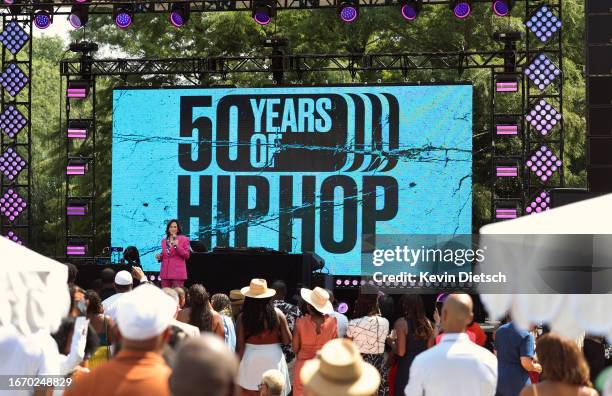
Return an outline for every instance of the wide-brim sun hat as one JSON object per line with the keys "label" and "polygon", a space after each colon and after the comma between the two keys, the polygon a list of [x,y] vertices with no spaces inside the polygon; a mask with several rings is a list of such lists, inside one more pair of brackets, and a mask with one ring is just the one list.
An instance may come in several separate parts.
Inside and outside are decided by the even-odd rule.
{"label": "wide-brim sun hat", "polygon": [[376,394],[381,381],[380,374],[374,366],[364,361],[358,349],[353,342],[347,339],[334,339],[325,344],[321,350],[317,352],[317,357],[305,363],[300,373],[300,377],[305,389],[310,391],[317,395],[334,396],[370,396]]}
{"label": "wide-brim sun hat", "polygon": [[319,287],[316,287],[312,290],[303,287],[300,292],[302,299],[304,300],[313,307],[319,312],[323,314],[329,314],[333,312],[333,307],[329,299],[330,298],[329,293],[325,290]]}
{"label": "wide-brim sun hat", "polygon": [[242,288],[241,287],[240,291],[245,297],[254,298],[270,298],[276,294],[276,290],[268,288],[266,280],[262,279],[255,278],[250,281],[250,285]]}

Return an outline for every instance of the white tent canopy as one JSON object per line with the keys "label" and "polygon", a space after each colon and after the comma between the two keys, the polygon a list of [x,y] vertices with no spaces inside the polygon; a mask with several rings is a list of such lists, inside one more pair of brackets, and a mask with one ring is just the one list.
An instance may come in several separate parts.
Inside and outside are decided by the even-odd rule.
{"label": "white tent canopy", "polygon": [[[612,341],[612,294],[482,294],[481,299],[491,315],[496,318],[500,318],[510,310],[515,323],[522,327],[538,323],[549,323],[553,330],[573,338],[583,332],[607,336]],[[497,235],[526,235],[520,243],[535,245],[546,241],[546,235],[551,235],[550,240],[554,239],[553,235],[591,234],[596,235],[612,235],[612,193],[604,196],[582,201],[540,213],[511,220],[487,225],[481,228],[482,243],[486,243],[487,238],[493,239]],[[605,283],[612,275],[612,261],[606,261],[596,277]],[[603,257],[610,257],[611,245],[594,243],[594,249],[603,251]],[[525,259],[525,265],[534,264]],[[535,239],[532,234],[539,234]]]}
{"label": "white tent canopy", "polygon": [[61,322],[61,318],[67,315],[70,304],[69,294],[66,285],[68,273],[66,266],[15,243],[5,238],[0,237],[0,290],[2,297],[0,301],[0,327],[13,328],[25,335],[35,333],[39,331],[52,332],[56,331]]}

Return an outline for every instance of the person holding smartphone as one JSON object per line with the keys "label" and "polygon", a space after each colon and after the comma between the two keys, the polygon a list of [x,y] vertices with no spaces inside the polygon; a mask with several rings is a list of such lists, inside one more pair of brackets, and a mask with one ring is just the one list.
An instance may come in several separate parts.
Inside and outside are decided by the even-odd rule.
{"label": "person holding smartphone", "polygon": [[173,219],[168,222],[166,229],[166,237],[162,239],[161,243],[162,247],[162,253],[156,255],[156,258],[161,264],[160,274],[162,287],[182,287],[187,276],[186,261],[190,257],[189,240],[186,236],[182,235],[180,224],[177,219]]}

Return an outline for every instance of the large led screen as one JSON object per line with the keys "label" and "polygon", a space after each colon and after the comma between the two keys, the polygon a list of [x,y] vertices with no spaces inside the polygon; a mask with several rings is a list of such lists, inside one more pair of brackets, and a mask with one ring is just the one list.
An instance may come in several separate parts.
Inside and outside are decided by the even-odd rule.
{"label": "large led screen", "polygon": [[288,252],[313,251],[325,259],[327,267],[332,274],[359,274],[363,236],[375,234],[471,234],[472,186],[472,87],[468,85],[358,86],[180,89],[116,89],[113,99],[112,198],[112,246],[137,246],[145,270],[159,270],[159,265],[153,257],[161,250],[160,242],[168,219],[178,218],[186,235],[202,241],[208,247],[265,247]]}

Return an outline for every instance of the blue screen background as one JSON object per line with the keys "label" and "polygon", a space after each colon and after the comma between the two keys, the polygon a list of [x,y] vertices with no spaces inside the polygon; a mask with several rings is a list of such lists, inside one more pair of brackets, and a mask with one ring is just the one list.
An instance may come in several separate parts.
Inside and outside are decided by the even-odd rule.
{"label": "blue screen background", "polygon": [[[148,271],[159,271],[159,265],[153,257],[161,251],[161,242],[167,220],[177,217],[177,175],[191,175],[191,203],[198,203],[198,175],[229,175],[214,163],[202,172],[189,172],[179,167],[177,144],[193,142],[195,138],[182,138],[179,134],[180,96],[213,96],[213,107],[194,109],[193,117],[206,116],[212,120],[214,137],[215,119],[215,104],[226,95],[281,94],[393,94],[399,101],[399,150],[411,154],[401,156],[395,168],[383,174],[396,178],[399,186],[398,213],[393,220],[377,223],[377,234],[470,234],[472,229],[472,85],[434,85],[430,86],[377,86],[175,89],[116,89],[113,98],[112,192],[111,231],[112,246],[135,246],[140,250],[143,267]],[[273,224],[278,215],[279,175],[274,173],[258,173],[267,177],[270,185],[270,222],[249,227],[248,246],[278,248],[278,228]],[[316,253],[326,260],[326,266],[332,274],[359,275],[361,262],[361,247],[359,242],[349,254],[329,254],[322,249],[318,241],[320,217],[316,215]],[[363,175],[375,175],[376,172],[341,172],[315,173],[318,187],[324,178],[333,174],[352,175],[360,190]],[[342,199],[337,195],[334,219],[334,235],[341,239]],[[300,220],[293,223],[294,251],[299,252],[301,231]],[[299,202],[301,198],[300,173],[294,173],[294,201]],[[197,240],[198,220],[194,218],[191,222],[191,237]],[[361,230],[361,212],[358,211],[357,228]],[[255,173],[235,172],[231,175],[251,175]],[[216,203],[213,199],[213,224],[216,211]]]}

